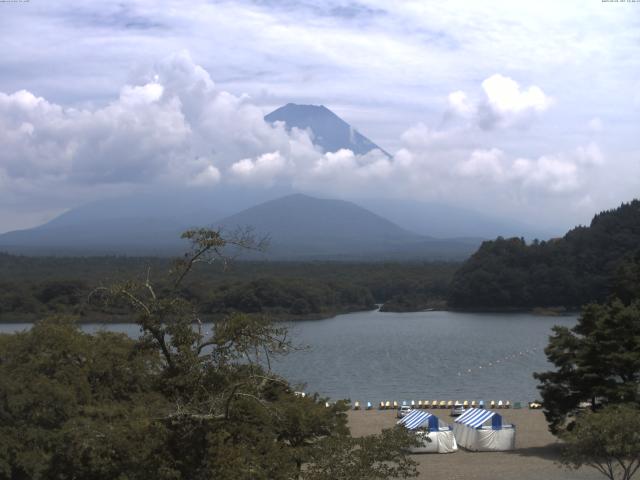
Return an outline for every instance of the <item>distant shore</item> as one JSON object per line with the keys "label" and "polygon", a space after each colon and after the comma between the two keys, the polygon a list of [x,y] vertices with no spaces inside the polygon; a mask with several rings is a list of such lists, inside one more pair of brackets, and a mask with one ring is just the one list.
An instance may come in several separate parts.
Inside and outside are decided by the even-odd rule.
{"label": "distant shore", "polygon": [[[276,322],[288,322],[318,320],[323,320],[350,313],[378,311],[385,313],[415,313],[433,311],[447,311],[465,313],[485,313],[489,314],[516,313],[531,314],[543,316],[570,316],[579,314],[579,309],[566,309],[562,307],[542,307],[522,309],[514,308],[488,309],[479,308],[469,309],[455,309],[440,305],[415,310],[411,309],[402,310],[384,309],[384,303],[370,309],[360,309],[360,308],[326,311],[301,315],[296,315],[289,313],[275,313],[267,312],[258,314],[270,318]],[[102,314],[93,312],[87,315],[76,315],[78,324],[120,324],[137,323],[131,315],[117,314]],[[37,322],[41,318],[57,313],[51,312],[46,314],[8,314],[0,315],[0,324],[24,323],[29,324]],[[204,322],[211,323],[223,317],[226,314],[205,314],[200,317]]]}
{"label": "distant shore", "polygon": [[578,314],[581,309],[577,307],[552,306],[554,307],[486,307],[458,308],[448,307],[443,309],[443,310],[455,312],[466,313],[526,313],[544,316],[570,316]]}
{"label": "distant shore", "polygon": [[[322,320],[345,314],[370,311],[376,311],[378,307],[368,309],[354,308],[319,312],[299,315],[295,315],[290,313],[275,313],[267,312],[256,314],[247,314],[267,317],[276,322]],[[76,318],[78,324],[123,324],[136,323],[135,316],[128,314],[105,314],[96,312],[92,312],[84,315],[75,315],[71,313],[63,313],[63,315],[68,315]],[[58,314],[55,311],[43,314],[6,314],[0,315],[0,324],[24,323],[29,324],[36,323],[39,319]],[[206,323],[213,323],[227,315],[219,313],[217,314],[204,314],[200,316],[201,320]]]}

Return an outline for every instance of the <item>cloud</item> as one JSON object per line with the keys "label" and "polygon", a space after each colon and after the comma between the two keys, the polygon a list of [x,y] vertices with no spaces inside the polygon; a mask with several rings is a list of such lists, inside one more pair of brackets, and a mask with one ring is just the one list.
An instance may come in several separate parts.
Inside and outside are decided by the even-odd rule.
{"label": "cloud", "polygon": [[544,93],[540,87],[533,85],[523,90],[516,81],[500,74],[494,74],[483,81],[481,85],[484,96],[473,102],[464,91],[456,91],[448,94],[448,104],[450,110],[453,114],[476,123],[481,129],[490,130],[497,127],[527,126],[536,115],[546,111],[554,104],[553,99]]}
{"label": "cloud", "polygon": [[548,109],[552,105],[552,101],[538,86],[530,86],[525,90],[521,89],[519,84],[511,78],[498,74],[494,74],[482,82],[482,87],[485,93],[487,102],[495,112],[505,115],[515,115],[532,111],[537,112],[542,112]]}
{"label": "cloud", "polygon": [[248,95],[235,95],[219,87],[204,68],[195,62],[189,53],[182,51],[164,58],[120,88],[118,95],[100,106],[64,106],[22,89],[12,94],[0,94],[0,201],[5,205],[32,204],[41,214],[26,213],[32,218],[45,218],[45,212],[56,212],[93,199],[135,189],[171,185],[210,187],[226,183],[245,183],[257,188],[283,184],[303,191],[350,198],[365,197],[391,197],[441,201],[505,211],[514,197],[523,205],[537,205],[540,196],[584,198],[591,174],[606,165],[604,152],[591,140],[571,150],[547,149],[536,155],[527,155],[495,136],[487,137],[477,126],[485,108],[492,111],[497,125],[506,126],[549,108],[551,100],[537,87],[522,88],[510,78],[495,75],[483,82],[484,99],[474,100],[461,90],[441,97],[457,115],[466,119],[464,124],[432,126],[420,121],[399,134],[399,147],[391,158],[376,150],[360,156],[349,150],[323,152],[313,145],[310,132],[264,122],[264,111]]}
{"label": "cloud", "polygon": [[591,131],[595,133],[599,133],[603,130],[604,126],[604,125],[601,119],[597,117],[593,117],[588,123],[588,127]]}
{"label": "cloud", "polygon": [[503,162],[504,153],[498,149],[494,148],[489,150],[476,150],[472,152],[469,158],[458,165],[457,170],[460,175],[468,177],[474,177],[482,179],[490,179],[497,182],[503,181],[505,177]]}
{"label": "cloud", "polygon": [[511,173],[517,181],[521,181],[524,187],[532,187],[553,193],[563,193],[572,192],[578,189],[580,185],[579,173],[579,169],[577,164],[558,155],[546,155],[540,157],[535,160],[531,160],[520,158],[513,162]]}
{"label": "cloud", "polygon": [[521,158],[509,159],[503,151],[496,148],[474,150],[467,159],[458,164],[456,171],[458,175],[478,180],[489,181],[498,184],[508,184],[522,193],[528,190],[542,191],[548,194],[566,194],[578,191],[583,187],[586,176],[590,169],[601,166],[604,162],[604,157],[597,144],[593,143],[578,147],[574,152],[566,153],[552,153],[543,155],[535,159]]}
{"label": "cloud", "polygon": [[603,153],[600,148],[596,143],[592,141],[587,145],[583,146],[579,146],[576,150],[576,157],[578,162],[583,165],[590,166],[602,166],[605,162],[605,158]]}
{"label": "cloud", "polygon": [[[244,174],[260,183],[273,170],[276,159],[268,153],[281,151],[284,159],[293,155],[303,158],[305,151],[315,151],[306,132],[287,133],[282,125],[272,125],[264,122],[262,109],[253,104],[248,97],[234,95],[218,88],[205,70],[194,62],[186,51],[164,58],[136,80],[122,87],[116,98],[101,106],[69,107],[57,104],[26,90],[0,94],[0,206],[28,205],[23,218],[48,218],[47,212],[57,212],[106,196],[123,194],[136,189],[169,185],[210,187],[224,180],[224,172],[235,163],[251,157],[258,158],[253,172]],[[26,226],[13,215],[2,215],[6,229]]]}
{"label": "cloud", "polygon": [[464,118],[470,118],[476,113],[477,107],[470,102],[465,92],[459,90],[451,93],[448,96],[448,101],[450,109],[456,114]]}
{"label": "cloud", "polygon": [[221,175],[219,170],[215,166],[211,165],[207,165],[207,166],[193,177],[188,183],[195,186],[207,186],[214,185],[220,181]]}
{"label": "cloud", "polygon": [[40,178],[48,176],[63,177],[71,181],[98,183],[136,182],[155,177],[176,155],[188,143],[191,133],[175,99],[171,98],[161,101],[163,86],[153,83],[140,86],[123,88],[118,99],[105,107],[94,111],[64,108],[26,91],[20,91],[9,95],[0,93],[0,142],[3,146],[3,151],[0,155],[0,164],[8,176],[15,178]]}
{"label": "cloud", "polygon": [[243,159],[231,165],[230,170],[232,175],[241,180],[259,183],[265,185],[272,185],[276,176],[285,170],[287,163],[286,159],[281,155],[279,151],[266,153],[259,156],[254,160],[250,158]]}
{"label": "cloud", "polygon": [[[160,180],[176,183],[199,183],[217,181],[220,177],[219,168],[251,155],[280,148],[288,149],[291,139],[282,126],[273,126],[264,122],[262,110],[246,99],[217,89],[206,71],[194,63],[185,51],[161,61],[140,85],[124,85],[117,99],[100,108],[92,109],[65,108],[24,90],[10,94],[0,93],[0,168],[4,176],[15,181],[21,178],[35,180],[54,178],[73,184],[94,184],[153,183]],[[297,132],[295,137],[299,140],[305,135]]]}

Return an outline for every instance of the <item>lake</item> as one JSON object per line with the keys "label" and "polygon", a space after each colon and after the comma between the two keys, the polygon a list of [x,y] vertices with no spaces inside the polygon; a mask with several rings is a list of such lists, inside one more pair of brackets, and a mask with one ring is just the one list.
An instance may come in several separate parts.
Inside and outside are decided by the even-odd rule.
{"label": "lake", "polygon": [[[547,343],[553,325],[574,326],[577,316],[551,317],[520,313],[465,313],[436,311],[411,313],[387,313],[372,311],[347,314],[324,320],[285,322],[296,345],[309,347],[277,360],[272,367],[293,383],[306,382],[305,391],[318,393],[333,399],[348,398],[376,403],[382,400],[446,400],[499,399],[525,402],[538,398],[533,372],[549,369],[543,350]],[[118,324],[112,325],[86,324],[81,328],[92,333],[102,328],[126,333],[133,337],[140,333],[136,324]],[[28,328],[29,324],[0,324],[0,333]]]}

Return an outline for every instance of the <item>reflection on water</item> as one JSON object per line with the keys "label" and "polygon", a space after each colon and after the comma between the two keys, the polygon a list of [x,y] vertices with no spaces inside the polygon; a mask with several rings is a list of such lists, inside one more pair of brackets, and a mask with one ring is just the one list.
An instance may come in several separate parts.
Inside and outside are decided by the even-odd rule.
{"label": "reflection on water", "polygon": [[[294,383],[306,382],[305,390],[335,399],[346,398],[375,402],[382,400],[436,400],[508,399],[512,401],[529,401],[538,397],[532,372],[550,369],[543,352],[553,325],[573,326],[577,317],[546,317],[529,314],[487,314],[443,312],[387,313],[374,311],[341,315],[331,319],[285,323],[297,345],[309,345],[308,349],[294,352],[277,360],[273,368]],[[84,331],[94,332],[103,328],[137,337],[141,331],[136,324],[119,324],[111,325],[83,324]],[[10,332],[29,328],[29,324],[0,324],[0,332]]]}

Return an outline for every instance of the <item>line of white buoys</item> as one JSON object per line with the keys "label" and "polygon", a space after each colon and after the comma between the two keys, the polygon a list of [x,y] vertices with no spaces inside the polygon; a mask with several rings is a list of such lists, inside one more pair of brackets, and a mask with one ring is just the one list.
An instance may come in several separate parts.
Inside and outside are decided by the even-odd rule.
{"label": "line of white buoys", "polygon": [[491,361],[486,364],[482,364],[469,368],[465,370],[461,370],[457,372],[457,376],[461,376],[464,374],[468,374],[472,373],[477,370],[480,370],[498,366],[498,364],[503,363],[505,361],[512,360],[517,358],[535,353],[540,349],[537,347],[533,348],[522,351],[505,356],[504,359],[496,359],[495,361]]}
{"label": "line of white buoys", "polygon": [[[512,408],[521,409],[524,402],[516,402],[512,405],[511,401],[507,400],[491,400],[486,403],[482,400],[462,400],[435,400],[431,401],[427,400],[415,400],[399,402],[395,400],[393,401],[380,401],[378,405],[378,410],[399,410],[401,405],[403,411],[408,411],[418,409],[452,409],[458,407],[469,408],[508,409]],[[528,402],[527,404],[531,409],[542,408],[542,404],[535,402]],[[357,410],[362,409],[360,401],[355,401],[352,409]],[[371,402],[367,400],[365,410],[372,410],[373,406]],[[326,401],[326,407],[330,408],[331,404]]]}

